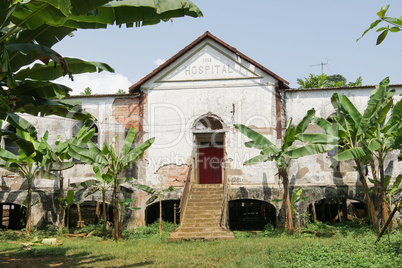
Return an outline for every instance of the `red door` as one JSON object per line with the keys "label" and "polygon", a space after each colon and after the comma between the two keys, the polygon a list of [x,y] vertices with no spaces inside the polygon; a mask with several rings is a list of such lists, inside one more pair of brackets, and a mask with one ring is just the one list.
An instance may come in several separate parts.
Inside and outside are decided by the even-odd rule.
{"label": "red door", "polygon": [[199,184],[222,184],[222,171],[221,166],[223,158],[223,148],[199,148]]}

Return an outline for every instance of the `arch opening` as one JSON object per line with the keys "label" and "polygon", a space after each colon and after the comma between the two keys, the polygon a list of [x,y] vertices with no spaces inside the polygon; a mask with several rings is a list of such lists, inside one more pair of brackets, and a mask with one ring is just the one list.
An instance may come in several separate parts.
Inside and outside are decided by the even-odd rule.
{"label": "arch opening", "polygon": [[[180,200],[163,200],[162,203],[162,220],[165,221],[173,223],[174,221],[174,207],[176,204],[176,223],[179,224],[180,222],[180,217],[179,208]],[[147,207],[145,213],[145,217],[146,225],[147,225],[151,224],[159,219],[159,202],[155,202]]]}
{"label": "arch opening", "polygon": [[[92,201],[85,201],[79,205],[79,209],[77,205],[72,205],[68,216],[66,211],[66,217],[65,222],[69,221],[69,227],[83,227],[89,225],[96,224],[102,221],[103,215],[103,207],[102,202]],[[106,203],[106,218],[108,222],[113,222],[113,207]],[[81,221],[78,219],[81,217]]]}
{"label": "arch opening", "polygon": [[0,217],[1,221],[0,224],[0,228],[3,229],[20,230],[24,228],[25,228],[26,222],[26,207],[18,204],[10,203],[1,203],[0,206]]}
{"label": "arch opening", "polygon": [[229,201],[229,225],[231,230],[244,231],[254,231],[263,230],[265,225],[271,224],[276,228],[276,208],[271,204],[267,202],[258,200],[244,199],[236,200]]}
{"label": "arch opening", "polygon": [[221,120],[211,114],[209,114],[196,120],[193,127],[194,141],[195,148],[194,149],[194,153],[196,161],[195,170],[195,181],[200,184],[221,184],[224,176],[222,167],[224,160],[225,150],[224,152],[225,136],[225,132],[223,128],[223,124]]}
{"label": "arch opening", "polygon": [[308,210],[310,214],[310,218],[311,222],[319,221],[332,224],[338,222],[347,221],[351,221],[357,219],[361,220],[368,216],[368,212],[366,204],[362,202],[353,199],[341,198],[326,198],[309,205]]}

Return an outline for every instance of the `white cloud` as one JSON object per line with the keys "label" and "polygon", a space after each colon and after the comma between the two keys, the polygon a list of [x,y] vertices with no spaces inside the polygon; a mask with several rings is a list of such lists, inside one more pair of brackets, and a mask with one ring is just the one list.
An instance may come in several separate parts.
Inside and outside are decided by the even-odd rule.
{"label": "white cloud", "polygon": [[159,58],[155,60],[154,63],[155,65],[159,66],[165,62],[167,60]]}
{"label": "white cloud", "polygon": [[90,87],[92,90],[92,94],[114,94],[120,89],[122,89],[128,93],[128,89],[132,84],[126,76],[120,74],[105,72],[100,73],[91,73],[74,75],[74,81],[69,80],[67,77],[68,76],[55,80],[55,82],[65,85],[69,87],[74,90],[69,95],[78,95],[83,92],[85,88]]}

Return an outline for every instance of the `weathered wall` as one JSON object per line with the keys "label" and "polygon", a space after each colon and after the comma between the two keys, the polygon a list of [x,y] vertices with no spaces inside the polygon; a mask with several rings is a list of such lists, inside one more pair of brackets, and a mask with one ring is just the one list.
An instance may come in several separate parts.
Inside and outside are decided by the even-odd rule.
{"label": "weathered wall", "polygon": [[[111,143],[114,136],[118,136],[115,146],[118,149],[122,146],[127,132],[133,126],[140,137],[142,131],[140,114],[142,102],[146,102],[146,100],[141,99],[134,95],[115,96],[117,95],[100,96],[96,96],[72,97],[72,99],[81,101],[82,109],[90,113],[97,119],[96,124],[99,131],[98,136],[98,143],[101,147],[104,141]],[[40,227],[44,227],[47,223],[52,224],[56,224],[58,220],[57,216],[59,189],[58,181],[35,178],[33,184],[33,194],[32,198],[33,202],[39,201],[39,203],[33,207],[33,223]],[[54,116],[49,116],[45,118],[25,115],[22,116],[35,126],[38,132],[38,137],[41,137],[47,129],[49,132],[48,144],[53,145],[59,134],[62,141],[72,137],[73,133],[72,130],[77,121],[66,118],[62,118]],[[22,205],[26,196],[27,182],[17,174],[12,173],[0,168],[0,203],[13,203]],[[90,179],[94,179],[94,173],[91,166],[83,163],[77,162],[73,168],[63,171],[64,179],[64,187],[67,192],[69,183],[84,181]],[[100,193],[95,194],[84,198],[83,190],[77,190],[75,195],[84,201],[102,200]],[[121,176],[137,177],[135,168],[126,171]],[[123,190],[122,197],[133,198],[133,191],[129,189],[129,192]],[[108,192],[107,202],[110,203],[111,192]],[[4,146],[4,140],[1,145]]]}

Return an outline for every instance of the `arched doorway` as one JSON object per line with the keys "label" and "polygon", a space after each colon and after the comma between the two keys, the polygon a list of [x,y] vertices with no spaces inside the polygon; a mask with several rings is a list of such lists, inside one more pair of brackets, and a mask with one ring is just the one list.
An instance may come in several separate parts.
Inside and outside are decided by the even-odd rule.
{"label": "arched doorway", "polygon": [[0,227],[2,229],[6,229],[19,230],[25,227],[26,221],[26,207],[22,206],[18,204],[10,203],[1,203],[0,206],[0,220],[1,218]]}
{"label": "arched doorway", "polygon": [[223,176],[224,176],[222,166],[224,158],[224,140],[225,134],[222,122],[218,117],[209,114],[200,118],[194,123],[193,131],[195,142],[195,150],[196,162],[195,166],[196,172],[196,181],[200,184],[221,184]]}
{"label": "arched doorway", "polygon": [[321,222],[330,223],[340,222],[349,220],[360,219],[360,220],[368,216],[368,212],[366,204],[356,200],[343,198],[325,198],[327,199],[322,199],[314,203],[309,205],[308,210],[311,216],[310,220],[313,222],[317,220]]}
{"label": "arched doorway", "polygon": [[276,225],[276,208],[271,204],[267,202],[258,200],[246,199],[241,199],[239,200],[233,200],[229,202],[229,225],[231,230],[248,231],[252,231],[263,230],[265,225],[270,224],[275,227]]}
{"label": "arched doorway", "polygon": [[[175,205],[176,207],[176,223],[178,224],[180,223],[180,219],[179,208],[180,200],[163,200],[162,203],[162,220],[165,221],[173,223],[174,221],[174,215]],[[151,224],[159,219],[159,202],[155,202],[147,207],[145,212],[146,224],[147,225]]]}
{"label": "arched doorway", "polygon": [[[81,203],[80,202],[79,207],[75,205],[70,206],[69,219],[67,219],[67,211],[66,214],[66,220],[65,222],[69,221],[69,227],[80,227],[99,223],[102,219],[103,211],[103,207],[102,202],[90,201],[85,201]],[[106,203],[106,218],[108,222],[113,222],[113,207]],[[81,216],[81,222],[78,221]]]}

